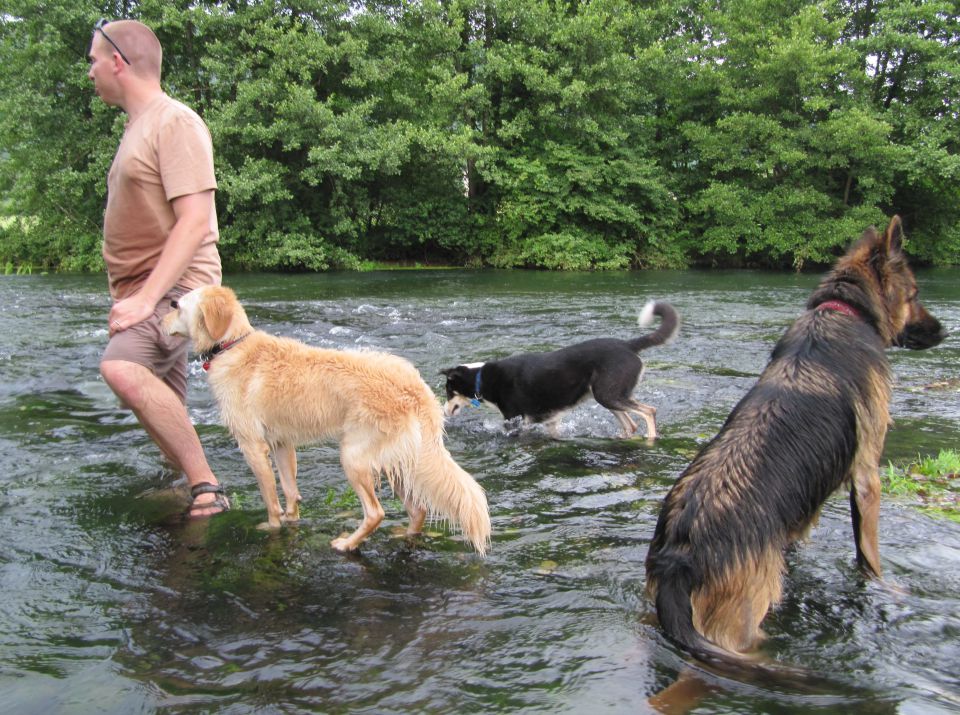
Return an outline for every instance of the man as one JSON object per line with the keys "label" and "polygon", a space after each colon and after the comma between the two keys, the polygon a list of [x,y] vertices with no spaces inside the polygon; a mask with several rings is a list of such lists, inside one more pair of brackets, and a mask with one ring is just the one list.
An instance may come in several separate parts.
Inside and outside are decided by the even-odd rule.
{"label": "man", "polygon": [[210,516],[230,509],[224,491],[207,463],[200,441],[186,411],[186,374],[187,340],[162,335],[159,322],[175,299],[199,285],[221,283],[221,266],[217,248],[218,232],[214,200],[215,182],[211,138],[202,120],[192,110],[167,96],[160,86],[162,51],[159,41],[147,25],[127,20],[108,23],[101,20],[95,28],[89,53],[89,76],[99,97],[109,105],[120,107],[127,115],[125,131],[108,175],[108,196],[104,219],[103,252],[113,304],[108,317],[110,338],[100,364],[102,377],[124,404],[130,408],[173,466],[183,471],[191,487],[190,517]]}

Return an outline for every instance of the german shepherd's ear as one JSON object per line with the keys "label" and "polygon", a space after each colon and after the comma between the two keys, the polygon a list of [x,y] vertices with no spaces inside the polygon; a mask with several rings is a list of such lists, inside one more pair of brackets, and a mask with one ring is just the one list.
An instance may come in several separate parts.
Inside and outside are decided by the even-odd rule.
{"label": "german shepherd's ear", "polygon": [[893,215],[884,234],[884,244],[888,256],[902,251],[903,241],[904,237],[901,218],[897,215]]}
{"label": "german shepherd's ear", "polygon": [[870,254],[869,263],[876,273],[882,276],[889,261],[894,258],[902,255],[904,236],[901,219],[898,215],[894,215],[881,237],[872,227],[867,233],[873,233],[871,240],[873,247]]}
{"label": "german shepherd's ear", "polygon": [[205,329],[213,340],[219,342],[225,334],[233,318],[233,311],[232,306],[235,300],[230,292],[222,288],[214,288],[206,291],[200,303],[199,308]]}

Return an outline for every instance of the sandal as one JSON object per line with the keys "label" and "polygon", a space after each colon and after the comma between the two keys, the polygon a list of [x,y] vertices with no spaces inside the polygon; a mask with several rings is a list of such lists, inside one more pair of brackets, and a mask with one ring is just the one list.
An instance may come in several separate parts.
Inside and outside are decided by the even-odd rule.
{"label": "sandal", "polygon": [[[226,496],[222,485],[217,485],[207,482],[202,482],[193,486],[190,491],[191,497],[191,504],[184,517],[191,518],[204,518],[216,515],[230,510],[230,503]],[[214,500],[208,503],[202,504],[197,504],[193,501],[198,496],[204,494],[215,494]],[[196,512],[208,509],[218,509],[218,511],[206,514],[197,514]]]}

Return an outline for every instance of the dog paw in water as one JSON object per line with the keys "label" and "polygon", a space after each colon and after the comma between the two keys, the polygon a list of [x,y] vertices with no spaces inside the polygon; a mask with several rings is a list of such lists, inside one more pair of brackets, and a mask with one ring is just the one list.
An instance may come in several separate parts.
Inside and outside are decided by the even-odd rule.
{"label": "dog paw in water", "polygon": [[353,547],[351,546],[348,538],[344,537],[340,537],[331,541],[331,547],[335,550],[343,552],[353,551]]}

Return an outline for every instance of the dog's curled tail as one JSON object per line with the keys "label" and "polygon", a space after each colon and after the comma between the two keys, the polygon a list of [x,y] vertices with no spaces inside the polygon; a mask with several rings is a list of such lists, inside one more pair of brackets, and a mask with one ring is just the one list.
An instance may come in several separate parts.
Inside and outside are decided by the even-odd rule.
{"label": "dog's curled tail", "polygon": [[648,327],[653,324],[654,316],[660,317],[661,322],[657,330],[632,340],[628,341],[630,348],[636,352],[652,347],[666,343],[674,339],[680,329],[680,316],[670,303],[663,301],[650,301],[645,305],[638,318],[639,327]]}
{"label": "dog's curled tail", "polygon": [[459,466],[449,453],[440,437],[425,442],[421,458],[413,472],[412,495],[417,502],[423,504],[430,514],[444,518],[460,529],[478,553],[483,557],[489,545],[491,536],[491,524],[485,492],[472,476]]}

